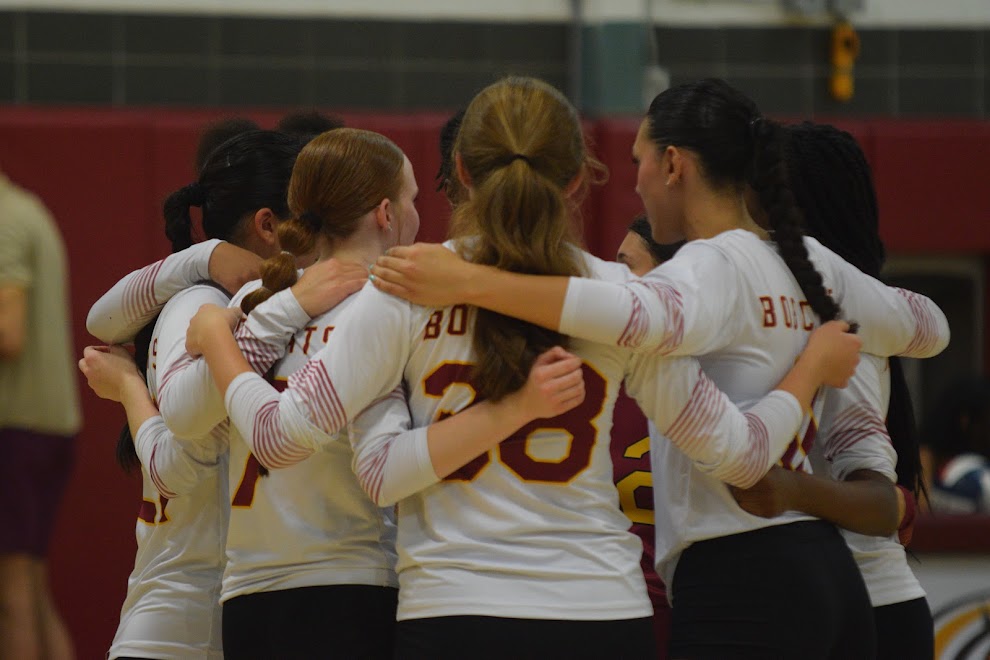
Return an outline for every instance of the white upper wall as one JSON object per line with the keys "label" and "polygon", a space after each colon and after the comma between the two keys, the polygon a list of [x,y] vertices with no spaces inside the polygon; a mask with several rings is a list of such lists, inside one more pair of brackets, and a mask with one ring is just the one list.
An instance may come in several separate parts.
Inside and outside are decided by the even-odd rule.
{"label": "white upper wall", "polygon": [[[418,20],[527,21],[568,21],[571,15],[571,0],[0,0],[0,9],[41,10],[112,11],[143,13],[203,13],[233,15],[269,15]],[[693,26],[734,26],[813,24],[828,22],[825,14],[804,19],[782,11],[780,0],[583,0],[586,21],[638,21],[649,13],[658,24]],[[863,0],[866,8],[852,15],[853,23],[863,27],[990,27],[990,0]]]}

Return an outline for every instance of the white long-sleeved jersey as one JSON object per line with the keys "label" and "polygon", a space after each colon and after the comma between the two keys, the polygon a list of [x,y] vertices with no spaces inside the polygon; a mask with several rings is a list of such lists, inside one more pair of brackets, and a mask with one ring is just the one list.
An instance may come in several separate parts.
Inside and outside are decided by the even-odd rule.
{"label": "white long-sleeved jersey", "polygon": [[[707,375],[740,407],[745,408],[786,375],[818,321],[773,245],[739,229],[688,244],[671,260],[639,281],[622,286],[582,279],[571,279],[561,330],[650,352],[673,354],[697,353]],[[698,469],[654,428],[651,455],[654,483],[658,571],[677,597],[673,576],[679,554],[693,542],[809,518],[792,512],[766,520],[741,510],[723,483]],[[811,256],[847,317],[860,321],[865,348],[880,355],[905,354],[925,356],[937,353],[948,343],[948,325],[942,312],[926,297],[886,286],[850,266],[812,239],[807,239]],[[807,456],[813,445],[822,402],[818,397],[812,418],[806,419],[792,446],[784,453],[782,464],[791,469],[811,470]]]}
{"label": "white long-sleeved jersey", "polygon": [[[234,484],[222,601],[250,593],[314,586],[345,584],[397,586],[395,571],[395,523],[392,508],[378,508],[364,492],[351,469],[352,451],[346,432],[331,436],[316,428],[303,430],[320,438],[320,449],[307,460],[269,471],[267,476],[259,476],[260,463],[236,430],[232,428],[230,446],[231,484]],[[329,312],[312,320],[296,305],[283,307],[275,318],[282,326],[300,328],[287,347],[269,352],[245,325],[237,332],[242,349],[259,369],[274,362],[273,380],[280,389],[292,375],[322,348],[349,301],[345,301]],[[242,298],[261,284],[252,281],[237,294],[231,304],[237,306]],[[267,337],[257,324],[251,325],[263,338]]]}
{"label": "white long-sleeved jersey", "polygon": [[[281,394],[255,374],[241,374],[228,388],[225,399],[232,421],[248,442],[274,466],[290,464],[319,449],[324,440],[356,417],[355,470],[365,488],[380,504],[399,499],[399,619],[467,614],[529,618],[616,619],[648,616],[651,610],[638,564],[641,546],[618,507],[608,443],[613,403],[623,380],[644,411],[709,473],[748,484],[757,479],[784,453],[803,417],[794,397],[778,391],[768,396],[744,415],[710,384],[693,358],[635,357],[620,348],[576,340],[570,349],[584,359],[585,402],[554,420],[537,420],[440,482],[432,471],[424,428],[400,436],[408,426],[423,427],[477,400],[470,378],[474,311],[463,305],[442,309],[421,308],[365,287],[329,337],[325,348],[290,378],[288,388]],[[287,305],[292,293],[286,290],[254,310],[244,327],[273,327],[266,319]],[[615,281],[628,280],[628,269],[587,257],[588,271]],[[368,431],[361,420],[380,420],[390,416],[396,420],[393,434]],[[405,385],[409,411],[396,388]]]}
{"label": "white long-sleeved jersey", "polygon": [[[182,442],[169,432],[160,417],[154,417],[141,425],[134,444],[142,463],[143,500],[136,531],[138,549],[116,635],[109,651],[110,658],[121,656],[173,659],[222,658],[219,595],[224,562],[224,546],[228,522],[227,453],[227,424],[218,425],[205,437]],[[190,319],[203,303],[226,304],[228,298],[213,287],[197,286],[178,294],[166,304],[154,329],[148,364],[148,386],[153,395],[159,394],[172,365],[184,355],[185,333]]]}
{"label": "white long-sleeved jersey", "polygon": [[[894,484],[897,480],[896,469],[897,457],[885,425],[890,393],[890,373],[886,359],[865,354],[847,388],[841,390],[827,389],[820,432],[821,442],[815,444],[810,458],[817,473],[842,481],[857,470],[871,470],[884,475]],[[896,534],[886,537],[864,535],[842,529],[843,534],[861,571],[874,608],[924,597],[925,593],[908,565],[906,553]]]}

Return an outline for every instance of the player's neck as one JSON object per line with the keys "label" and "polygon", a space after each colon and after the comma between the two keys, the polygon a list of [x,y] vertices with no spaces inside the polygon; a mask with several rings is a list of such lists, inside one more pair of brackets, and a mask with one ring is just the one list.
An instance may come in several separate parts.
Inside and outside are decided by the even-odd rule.
{"label": "player's neck", "polygon": [[332,258],[342,261],[347,261],[359,263],[365,266],[369,266],[373,264],[382,253],[381,246],[376,242],[370,243],[366,241],[345,241],[334,246],[322,252],[320,256],[321,261]]}
{"label": "player's neck", "polygon": [[742,195],[732,194],[714,194],[695,197],[685,210],[685,235],[688,240],[711,238],[723,232],[738,229],[744,229],[752,232],[764,240],[768,238],[767,232],[757,224],[748,212]]}

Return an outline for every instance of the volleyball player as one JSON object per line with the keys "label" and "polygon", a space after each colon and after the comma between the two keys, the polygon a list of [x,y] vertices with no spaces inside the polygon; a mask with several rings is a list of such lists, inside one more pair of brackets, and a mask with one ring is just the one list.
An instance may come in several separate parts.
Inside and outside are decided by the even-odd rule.
{"label": "volleyball player", "polygon": [[[613,404],[622,378],[652,419],[709,472],[729,479],[766,472],[771,455],[783,452],[821,380],[841,381],[849,374],[835,362],[822,356],[820,340],[856,351],[858,340],[831,323],[804,354],[781,388],[760,401],[747,418],[725,402],[692,360],[633,359],[624,349],[575,341],[571,350],[584,361],[580,404],[565,415],[524,425],[517,414],[492,416],[480,425],[471,408],[401,442],[392,434],[361,433],[354,436],[356,476],[380,506],[398,501],[400,598],[397,657],[650,657],[654,655],[649,603],[639,565],[641,546],[618,507],[607,446],[596,439],[610,430]],[[372,402],[405,410],[406,402],[391,394],[404,381],[413,425],[421,428],[482,398],[497,404],[520,389],[532,364],[544,366],[536,356],[564,340],[561,336],[463,307],[417,308],[367,287],[354,301],[320,353],[291,378],[281,394],[251,371],[232,335],[230,314],[207,305],[190,324],[186,347],[205,356],[234,423],[251,447],[275,467],[301,460],[322,447],[321,437],[338,431]],[[472,194],[454,215],[463,250],[505,266],[540,271],[589,272],[625,282],[629,270],[582,254],[570,240],[567,192],[580,185],[588,163],[576,110],[555,89],[532,79],[506,79],[487,88],[469,106],[457,140]],[[283,290],[254,310],[243,327],[251,332],[271,328],[287,304],[309,308],[308,298]]]}
{"label": "volleyball player", "polygon": [[[664,586],[654,567],[654,538],[652,484],[648,452],[647,419],[622,386],[615,404],[610,444],[613,467],[613,480],[619,493],[620,506],[632,524],[631,531],[640,537],[643,547],[641,563],[649,597],[653,607],[653,627],[658,658],[665,658],[669,638],[670,610]],[[648,222],[644,215],[635,219],[618,249],[616,261],[625,264],[634,275],[641,276],[672,256],[681,245],[662,246],[653,240]],[[454,210],[467,198],[467,191],[456,175],[454,161],[454,146],[464,115],[464,110],[460,110],[447,121],[441,131],[439,144],[441,165],[436,177],[438,189],[443,191]]]}
{"label": "volleyball player", "polygon": [[[231,523],[227,546],[228,563],[223,590],[225,652],[229,658],[274,657],[285,658],[342,657],[392,658],[397,592],[394,547],[394,517],[390,509],[381,509],[365,495],[351,468],[352,451],[346,437],[326,438],[321,450],[306,461],[259,475],[263,467],[284,467],[265,461],[265,454],[248,446],[234,430],[231,445],[232,474],[240,474],[232,499]],[[420,222],[414,202],[418,191],[410,162],[398,147],[384,136],[368,131],[344,128],[316,136],[301,152],[288,189],[291,218],[279,226],[281,254],[266,263],[263,281],[249,284],[232,300],[246,312],[271,295],[269,287],[281,289],[295,282],[295,257],[317,249],[324,263],[333,260],[357,264],[362,270],[389,246],[413,242]],[[325,345],[348,301],[310,320],[308,314],[271,374],[279,388]],[[250,336],[249,345],[268,359],[263,342]],[[213,389],[205,364],[199,364],[205,375],[205,387]]]}
{"label": "volleyball player", "polygon": [[[125,467],[142,467],[144,498],[137,526],[138,552],[122,611],[120,624],[108,657],[175,658],[197,654],[222,658],[219,597],[228,516],[227,441],[225,425],[207,424],[202,432],[179,441],[147,407],[134,411],[140,400],[133,387],[116,389],[127,403],[130,426],[139,432],[133,438],[123,434],[117,449]],[[300,145],[295,139],[272,131],[251,131],[224,142],[207,160],[197,181],[171,194],[164,204],[166,232],[176,252],[192,245],[191,207],[203,208],[203,229],[207,237],[232,241],[267,257],[278,252],[275,226],[286,214],[286,188]],[[175,384],[176,367],[183,365],[185,330],[194,311],[204,303],[226,304],[229,296],[214,286],[202,285],[183,290],[170,299],[155,322],[139,332],[136,342],[136,358],[147,375],[147,386],[159,402]],[[108,373],[112,366],[104,362],[111,357],[88,348],[79,368],[96,376]],[[147,305],[150,278],[132,279],[123,301],[141,298],[134,306]],[[106,395],[108,386],[95,383],[97,392]]]}
{"label": "volleyball player", "polygon": [[[709,376],[742,406],[777,380],[816,323],[838,317],[840,306],[859,323],[865,350],[881,355],[901,354],[924,357],[938,353],[948,342],[948,327],[941,310],[922,296],[886,287],[856,270],[812,239],[802,239],[797,212],[781,166],[782,128],[760,116],[752,101],[719,80],[674,86],[655,99],[632,148],[638,167],[637,186],[658,242],[694,238],[675,257],[642,280],[621,285],[585,279],[524,276],[465,262],[439,246],[413,246],[381,259],[373,271],[378,287],[424,304],[471,303],[583,338],[666,354],[699,354]],[[742,512],[721,480],[699,470],[673,443],[657,437],[651,451],[656,502],[658,567],[674,597],[671,657],[723,657],[809,654],[813,657],[849,657],[872,654],[875,638],[867,593],[847,547],[832,526],[790,513],[764,520]],[[808,418],[785,457],[785,468],[806,470],[815,427]],[[747,214],[742,195],[748,180],[768,213],[773,232],[770,236]]]}
{"label": "volleyball player", "polygon": [[[778,472],[759,494],[736,493],[746,511],[755,512],[753,505],[804,511],[839,524],[864,578],[874,608],[878,645],[877,658],[931,658],[933,653],[933,622],[924,592],[907,563],[905,550],[898,538],[898,527],[910,526],[921,487],[920,453],[911,400],[898,357],[885,361],[865,354],[848,389],[828,391],[819,433],[812,455],[816,473],[837,481],[827,481],[800,472]],[[869,165],[854,137],[831,126],[805,123],[787,128],[790,139],[786,159],[791,183],[809,234],[868,275],[879,278],[886,254],[879,232],[879,214]],[[763,216],[758,204],[747,204],[755,217]]]}

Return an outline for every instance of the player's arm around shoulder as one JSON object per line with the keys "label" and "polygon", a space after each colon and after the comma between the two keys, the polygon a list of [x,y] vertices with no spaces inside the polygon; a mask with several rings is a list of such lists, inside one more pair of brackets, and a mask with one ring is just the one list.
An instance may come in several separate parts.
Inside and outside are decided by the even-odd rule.
{"label": "player's arm around shoulder", "polygon": [[107,343],[126,343],[132,341],[141,328],[158,314],[171,298],[183,290],[211,277],[211,263],[214,252],[223,242],[216,239],[209,239],[136,270],[123,277],[95,302],[88,313],[86,324],[89,333]]}

